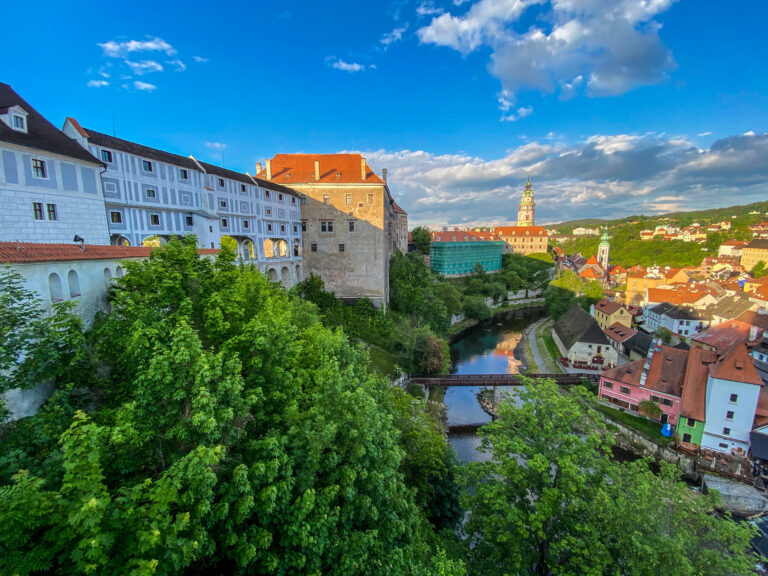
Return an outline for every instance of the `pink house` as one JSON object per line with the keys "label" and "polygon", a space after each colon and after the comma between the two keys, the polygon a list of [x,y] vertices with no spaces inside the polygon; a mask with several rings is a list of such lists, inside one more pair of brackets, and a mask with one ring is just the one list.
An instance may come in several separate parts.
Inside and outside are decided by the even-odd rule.
{"label": "pink house", "polygon": [[638,412],[638,405],[645,400],[649,400],[657,404],[662,411],[661,422],[677,425],[683,385],[689,355],[689,351],[663,345],[657,340],[651,347],[647,358],[613,368],[602,373],[599,386],[599,396],[602,400],[631,411]]}

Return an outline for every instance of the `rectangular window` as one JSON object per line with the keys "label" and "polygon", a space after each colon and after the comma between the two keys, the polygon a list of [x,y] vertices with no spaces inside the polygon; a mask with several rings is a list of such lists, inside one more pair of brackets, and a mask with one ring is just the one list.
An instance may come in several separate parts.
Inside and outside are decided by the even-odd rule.
{"label": "rectangular window", "polygon": [[351,194],[346,194],[345,198],[345,202],[348,206],[352,204],[352,198]]}
{"label": "rectangular window", "polygon": [[333,221],[321,221],[321,232],[329,232],[329,233],[334,231],[333,225]]}
{"label": "rectangular window", "polygon": [[159,226],[160,224],[160,219],[159,214],[150,214],[150,224],[154,226]]}
{"label": "rectangular window", "polygon": [[293,197],[292,196],[291,203],[295,205],[296,203],[296,199],[297,198]]}
{"label": "rectangular window", "polygon": [[220,203],[220,208],[227,208],[227,201],[225,200],[220,200],[219,205]]}
{"label": "rectangular window", "polygon": [[660,397],[659,397],[655,395],[651,395],[650,397],[651,401],[658,404],[659,402],[660,404]]}
{"label": "rectangular window", "polygon": [[22,131],[26,131],[25,122],[25,121],[24,117],[16,115],[13,115],[13,124],[15,129],[18,130]]}
{"label": "rectangular window", "polygon": [[101,153],[101,160],[107,163],[112,163],[113,161],[113,156],[111,151],[107,150],[102,150]]}
{"label": "rectangular window", "polygon": [[317,245],[316,243],[312,243],[310,247],[311,248],[311,252],[317,252]]}
{"label": "rectangular window", "polygon": [[221,220],[221,225],[223,228],[227,228],[228,226],[228,219],[224,218],[222,219]]}
{"label": "rectangular window", "polygon": [[355,230],[355,222],[353,221],[349,221],[348,224],[348,231],[350,232],[354,232]]}
{"label": "rectangular window", "polygon": [[248,220],[244,220],[243,223],[243,227],[244,229],[248,229],[249,227],[249,222]]}
{"label": "rectangular window", "polygon": [[46,162],[42,160],[38,159],[33,159],[32,164],[33,174],[36,178],[45,179],[47,178],[47,169]]}
{"label": "rectangular window", "polygon": [[117,211],[111,211],[110,214],[110,219],[112,223],[122,223],[122,216],[121,212]]}
{"label": "rectangular window", "polygon": [[682,441],[686,443],[690,443],[692,439],[692,438],[691,434],[687,433],[685,433],[684,435],[683,433]]}
{"label": "rectangular window", "polygon": [[37,220],[43,220],[44,218],[43,205],[44,204],[35,202],[33,205],[34,219]]}
{"label": "rectangular window", "polygon": [[142,169],[146,172],[153,172],[153,166],[152,162],[147,160],[143,160],[142,163]]}
{"label": "rectangular window", "polygon": [[330,202],[330,195],[328,194],[323,194],[323,203],[325,204],[329,204]]}
{"label": "rectangular window", "polygon": [[672,406],[673,403],[671,399],[665,398],[663,398],[662,401],[662,405],[667,406]]}
{"label": "rectangular window", "polygon": [[307,224],[306,221],[302,221],[301,224],[301,228],[302,232],[306,232],[307,228]]}
{"label": "rectangular window", "polygon": [[270,192],[271,191],[267,190],[265,192],[265,198],[269,199],[270,197]]}
{"label": "rectangular window", "polygon": [[179,171],[179,175],[180,179],[185,180],[189,179],[188,178],[188,171],[185,169],[180,169]]}
{"label": "rectangular window", "polygon": [[732,403],[736,403],[738,400],[738,394],[731,394],[730,396],[730,400],[728,400]]}
{"label": "rectangular window", "polygon": [[245,193],[247,191],[246,186],[245,184],[241,184],[241,192]]}
{"label": "rectangular window", "polygon": [[613,389],[613,383],[608,381],[605,381],[603,385],[604,388],[609,389]]}
{"label": "rectangular window", "polygon": [[58,220],[57,209],[56,205],[54,204],[47,204],[47,214],[48,220]]}
{"label": "rectangular window", "polygon": [[269,224],[267,224],[267,230],[268,232],[272,232],[273,231],[273,227],[271,223]]}
{"label": "rectangular window", "polygon": [[156,191],[153,189],[146,189],[145,192],[146,197],[149,198],[156,198]]}
{"label": "rectangular window", "polygon": [[372,193],[368,193],[367,197],[368,201],[368,204],[373,204],[374,202],[374,194]]}
{"label": "rectangular window", "polygon": [[728,448],[728,444],[724,443],[719,443],[719,447],[722,449],[726,449]]}
{"label": "rectangular window", "polygon": [[734,412],[732,411],[727,411],[726,416],[726,420],[733,420],[734,418]]}
{"label": "rectangular window", "polygon": [[278,194],[278,200],[282,202],[283,200],[283,194]]}
{"label": "rectangular window", "polygon": [[687,426],[690,427],[695,427],[696,422],[694,419],[690,418],[688,418],[687,421]]}
{"label": "rectangular window", "polygon": [[298,229],[297,225],[293,225],[293,231],[294,233],[298,233]]}
{"label": "rectangular window", "polygon": [[218,185],[220,188],[224,188],[225,184],[224,179],[222,178],[218,178]]}
{"label": "rectangular window", "polygon": [[270,208],[266,208],[265,210],[265,214],[268,216],[271,215],[271,210]]}
{"label": "rectangular window", "polygon": [[345,244],[341,243],[338,246],[339,252],[345,252]]}
{"label": "rectangular window", "polygon": [[722,432],[724,436],[729,436],[731,432],[731,429],[727,427],[724,427]]}
{"label": "rectangular window", "polygon": [[185,222],[187,226],[193,226],[194,224],[194,217],[190,215],[189,215],[185,217]]}
{"label": "rectangular window", "polygon": [[630,389],[631,388],[622,386],[620,389],[621,393],[626,395],[630,395]]}
{"label": "rectangular window", "polygon": [[286,231],[285,225],[283,224],[282,223],[280,227],[281,233],[285,233]]}

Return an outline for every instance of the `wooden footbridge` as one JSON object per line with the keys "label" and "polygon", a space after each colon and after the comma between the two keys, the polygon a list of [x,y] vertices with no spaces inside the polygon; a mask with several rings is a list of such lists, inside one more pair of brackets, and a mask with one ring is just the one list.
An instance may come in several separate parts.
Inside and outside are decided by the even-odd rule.
{"label": "wooden footbridge", "polygon": [[524,385],[521,379],[551,379],[560,385],[581,385],[585,379],[596,385],[599,379],[599,374],[592,373],[554,374],[538,373],[536,374],[479,374],[427,376],[418,375],[412,376],[406,382],[422,384],[426,387],[480,386],[490,387],[501,386],[519,386]]}

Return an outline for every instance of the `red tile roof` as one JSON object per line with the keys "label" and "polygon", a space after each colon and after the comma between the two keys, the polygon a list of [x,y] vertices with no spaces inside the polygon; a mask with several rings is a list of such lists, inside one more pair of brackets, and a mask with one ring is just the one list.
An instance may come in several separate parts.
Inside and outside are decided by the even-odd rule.
{"label": "red tile roof", "polygon": [[587,269],[580,273],[579,276],[586,279],[598,279],[602,277],[602,275],[594,270],[593,268],[587,268]]}
{"label": "red tile roof", "polygon": [[738,343],[734,345],[721,356],[718,361],[710,366],[710,374],[715,378],[737,382],[742,382],[762,386],[763,382],[756,369],[752,358],[748,353],[746,345],[742,343]]}
{"label": "red tile roof", "polygon": [[[362,165],[363,157],[359,154],[277,154],[271,160],[271,179],[266,179],[266,167],[255,176],[269,181],[287,185],[299,183],[308,183],[317,182],[330,184],[341,183],[368,183],[385,184],[384,180],[377,176],[366,163],[365,167],[366,175],[364,180],[362,176]],[[319,180],[315,180],[315,161],[319,161]]]}
{"label": "red tile roof", "polygon": [[84,130],[76,119],[71,117],[66,117],[65,122],[69,121],[75,130],[83,137],[87,139],[89,137],[88,133]]}
{"label": "red tile roof", "polygon": [[687,418],[691,418],[701,422],[705,421],[706,405],[706,386],[709,370],[709,365],[717,359],[714,352],[698,348],[691,348],[682,389],[680,415]]}
{"label": "red tile roof", "polygon": [[610,315],[622,308],[622,304],[604,299],[602,299],[595,305],[595,309],[599,310],[607,315]]}
{"label": "red tile roof", "polygon": [[392,202],[394,210],[394,213],[407,215],[407,211],[406,213],[394,200]]}
{"label": "red tile roof", "polygon": [[[663,345],[655,349],[647,375],[644,388],[665,394],[680,397],[682,389],[689,351]],[[612,369],[602,373],[603,376],[636,386],[640,386],[641,377],[646,360],[642,359]]]}
{"label": "red tile roof", "polygon": [[432,232],[432,242],[465,242],[488,241],[501,241],[499,238],[488,232],[464,231],[456,231]]}
{"label": "red tile roof", "polygon": [[747,323],[734,319],[722,323],[716,326],[709,328],[691,338],[694,345],[698,344],[713,348],[719,353],[723,353],[733,345],[738,342],[746,342],[749,338],[751,325]]}
{"label": "red tile roof", "polygon": [[507,226],[505,227],[497,227],[494,231],[496,235],[504,237],[536,236],[542,236],[547,237],[548,235],[547,231],[542,226]]}
{"label": "red tile roof", "polygon": [[616,322],[604,330],[607,337],[619,343],[623,342],[635,335],[636,331],[618,322]]}
{"label": "red tile roof", "polygon": [[[150,247],[135,247],[100,245],[84,245],[84,250],[75,244],[53,244],[31,243],[0,242],[0,263],[24,263],[64,261],[101,260],[114,259],[147,258],[154,248]],[[202,255],[213,255],[219,252],[215,249],[198,249],[198,253]]]}

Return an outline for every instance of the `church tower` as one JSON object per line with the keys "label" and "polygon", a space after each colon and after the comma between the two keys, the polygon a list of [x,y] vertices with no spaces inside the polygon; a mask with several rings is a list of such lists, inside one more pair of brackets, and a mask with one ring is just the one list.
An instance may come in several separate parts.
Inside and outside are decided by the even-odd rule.
{"label": "church tower", "polygon": [[597,258],[598,262],[603,268],[607,272],[609,263],[610,239],[607,228],[607,223],[604,227],[604,231],[599,244]]}
{"label": "church tower", "polygon": [[522,198],[518,210],[517,226],[533,226],[534,224],[535,205],[533,192],[529,177],[522,194]]}

